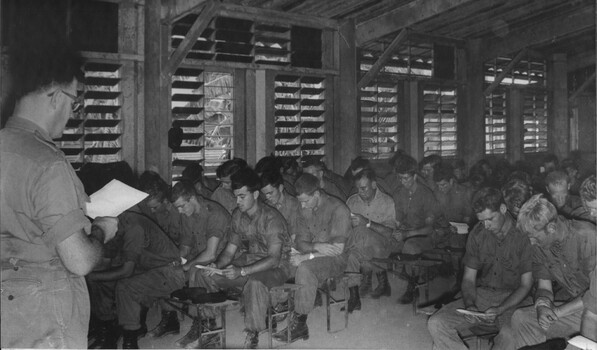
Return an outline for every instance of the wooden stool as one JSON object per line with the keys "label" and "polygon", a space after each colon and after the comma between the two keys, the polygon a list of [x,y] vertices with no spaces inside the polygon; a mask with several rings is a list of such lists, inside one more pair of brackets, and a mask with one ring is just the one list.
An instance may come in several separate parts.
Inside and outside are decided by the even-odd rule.
{"label": "wooden stool", "polygon": [[[340,331],[348,327],[348,303],[349,295],[348,297],[347,276],[338,276],[336,277],[331,277],[326,279],[322,287],[318,288],[321,292],[325,294],[326,302],[325,301],[326,310],[327,332],[330,333],[335,333]],[[345,323],[344,328],[339,329],[334,331],[331,330],[331,314],[330,309],[333,305],[335,307],[337,306],[344,307],[344,315]],[[343,299],[338,299],[333,297],[331,293],[335,288],[331,287],[338,282],[342,282],[343,286]]]}
{"label": "wooden stool", "polygon": [[291,327],[293,320],[291,316],[294,311],[294,300],[295,292],[302,287],[296,284],[286,283],[284,285],[272,287],[270,290],[270,300],[272,293],[284,293],[287,297],[288,309],[284,311],[276,312],[273,310],[273,306],[268,308],[268,334],[269,348],[272,348],[272,338],[273,336],[272,321],[274,317],[287,315],[287,337],[288,341],[287,344],[291,343]]}
{"label": "wooden stool", "polygon": [[[239,301],[229,300],[217,303],[213,303],[195,304],[189,301],[185,301],[169,298],[164,299],[164,301],[171,306],[201,324],[202,309],[207,308],[217,315],[219,311],[220,318],[219,327],[213,330],[209,329],[201,329],[201,335],[199,343],[199,349],[203,346],[202,342],[204,337],[210,335],[217,334],[219,338],[219,348],[226,349],[226,310],[228,307],[238,305]],[[197,316],[192,316],[184,307],[185,305],[190,306],[196,306]],[[216,318],[216,324],[217,322],[217,316]]]}

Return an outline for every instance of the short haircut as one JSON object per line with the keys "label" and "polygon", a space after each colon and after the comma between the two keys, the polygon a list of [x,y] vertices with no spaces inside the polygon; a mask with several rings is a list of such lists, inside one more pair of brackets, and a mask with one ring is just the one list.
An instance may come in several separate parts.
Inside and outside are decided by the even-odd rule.
{"label": "short haircut", "polygon": [[553,221],[557,218],[557,210],[555,206],[540,194],[532,196],[521,208],[517,220],[517,227],[522,231],[528,234],[536,232],[542,229],[549,223]]}
{"label": "short haircut", "polygon": [[284,183],[283,177],[282,176],[279,171],[268,171],[261,174],[261,188],[263,188],[269,185],[270,185],[277,188]]}
{"label": "short haircut", "polygon": [[255,171],[259,174],[266,172],[275,171],[280,172],[280,170],[282,166],[281,161],[276,157],[272,155],[268,156],[267,156],[260,159],[255,166]]}
{"label": "short haircut", "polygon": [[430,164],[432,167],[437,168],[442,162],[442,157],[436,154],[432,154],[423,158],[420,163],[420,168],[421,168],[425,165]]}
{"label": "short haircut", "polygon": [[506,205],[509,209],[514,208],[520,209],[523,204],[531,197],[532,193],[532,189],[530,185],[523,180],[517,178],[513,178],[503,185],[501,190],[504,201]]}
{"label": "short haircut", "polygon": [[455,169],[464,169],[466,166],[466,164],[463,159],[457,158],[459,159],[454,159],[452,163],[452,167]]}
{"label": "short haircut", "polygon": [[359,156],[351,161],[350,168],[351,171],[355,171],[360,169],[364,169],[371,168],[370,162],[369,160]]}
{"label": "short haircut", "polygon": [[197,197],[197,193],[193,183],[192,182],[183,180],[184,181],[180,181],[173,186],[170,196],[170,200],[172,203],[176,202],[179,198],[183,198],[185,201],[189,201],[191,197]]}
{"label": "short haircut", "polygon": [[449,182],[450,180],[454,178],[454,174],[453,169],[451,166],[447,165],[442,165],[435,171],[433,175],[433,179],[435,182],[439,182],[444,180]]}
{"label": "short haircut", "polygon": [[565,158],[561,163],[561,169],[566,170],[570,168],[571,169],[575,170],[579,170],[579,168],[578,164],[576,160],[571,158]]}
{"label": "short haircut", "polygon": [[513,179],[518,179],[526,183],[526,184],[530,184],[531,182],[531,177],[529,173],[523,170],[515,170],[508,176],[508,181],[515,180]]}
{"label": "short haircut", "polygon": [[281,165],[283,172],[288,172],[286,171],[291,170],[298,171],[299,167],[298,163],[295,158],[287,156],[281,156],[283,157],[279,157]]}
{"label": "short haircut", "polygon": [[326,169],[325,163],[321,160],[321,157],[317,156],[304,156],[301,161],[302,163],[302,169],[312,166],[322,171]]}
{"label": "short haircut", "polygon": [[560,186],[569,184],[569,179],[567,173],[563,171],[557,170],[556,171],[552,171],[548,173],[545,179],[545,184],[547,185]]}
{"label": "short haircut", "polygon": [[216,170],[216,175],[218,178],[222,178],[230,176],[239,170],[248,166],[245,160],[240,158],[234,158],[227,161],[220,165]]}
{"label": "short haircut", "polygon": [[146,170],[142,173],[139,178],[139,190],[148,193],[150,198],[153,198],[161,202],[162,201],[168,198],[168,194],[169,188],[168,184],[163,180],[159,174],[153,171]]}
{"label": "short haircut", "polygon": [[303,173],[303,174],[299,176],[294,185],[297,196],[302,194],[311,195],[317,190],[319,190],[320,183],[318,178],[312,175],[307,173]]}
{"label": "short haircut", "polygon": [[366,178],[370,180],[371,181],[376,181],[376,175],[373,169],[367,168],[365,168],[359,172],[352,177],[353,181],[357,181],[363,179],[361,178]]}
{"label": "short haircut", "polygon": [[550,154],[547,154],[543,157],[542,162],[543,164],[548,163],[553,163],[558,167],[559,162],[558,157],[554,154]]}
{"label": "short haircut", "polygon": [[397,174],[406,174],[415,175],[418,169],[416,160],[410,156],[405,154],[397,156],[394,163],[394,169]]}
{"label": "short haircut", "polygon": [[190,164],[186,166],[186,167],[182,172],[182,179],[185,180],[189,181],[193,183],[197,183],[198,182],[203,183],[202,179],[204,171],[203,167],[198,163],[194,162]]}
{"label": "short haircut", "polygon": [[69,44],[60,40],[45,40],[38,42],[33,42],[36,40],[24,40],[10,47],[9,64],[9,71],[11,76],[12,88],[12,93],[15,99],[18,100],[28,94],[51,86],[53,83],[61,85],[66,85],[71,83],[75,77],[83,83],[84,76],[81,70],[83,61],[79,53]]}
{"label": "short haircut", "polygon": [[597,199],[596,188],[596,177],[595,175],[591,175],[583,181],[581,185],[579,190],[581,199],[586,202],[590,202],[595,200]]}
{"label": "short haircut", "polygon": [[472,203],[472,207],[475,213],[480,213],[487,209],[494,211],[499,211],[501,204],[505,204],[501,192],[497,188],[489,187],[484,187],[477,191],[473,196]]}
{"label": "short haircut", "polygon": [[231,175],[231,186],[233,190],[237,190],[242,188],[246,186],[248,191],[253,192],[260,190],[261,182],[259,177],[255,171],[248,167],[240,169]]}

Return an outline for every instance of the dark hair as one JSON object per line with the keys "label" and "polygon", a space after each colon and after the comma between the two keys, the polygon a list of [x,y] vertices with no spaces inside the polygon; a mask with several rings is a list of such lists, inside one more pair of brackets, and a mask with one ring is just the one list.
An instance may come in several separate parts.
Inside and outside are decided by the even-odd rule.
{"label": "dark hair", "polygon": [[353,176],[353,181],[355,181],[365,178],[369,179],[370,181],[374,181],[376,180],[376,176],[375,171],[369,168],[365,168]]}
{"label": "dark hair", "polygon": [[421,169],[424,165],[429,164],[434,168],[434,171],[442,162],[442,157],[436,154],[432,154],[423,158],[420,163],[420,167]]}
{"label": "dark hair", "polygon": [[299,176],[294,185],[296,190],[297,196],[303,194],[311,195],[317,190],[319,190],[319,179],[313,175],[307,173],[303,173],[303,174]]}
{"label": "dark hair", "polygon": [[203,176],[204,170],[202,166],[198,163],[194,162],[186,166],[181,175],[182,179],[194,183],[201,182],[199,183],[203,184],[202,178]]}
{"label": "dark hair", "polygon": [[397,174],[406,174],[415,175],[418,169],[416,160],[408,155],[403,154],[396,157],[394,164],[394,169]]}
{"label": "dark hair", "polygon": [[350,167],[351,171],[355,171],[361,169],[367,169],[371,168],[370,161],[360,156],[351,161]]}
{"label": "dark hair", "polygon": [[194,186],[192,182],[183,180],[184,181],[180,181],[174,185],[171,191],[169,200],[173,203],[180,198],[182,198],[187,201],[192,197],[196,197],[198,195]]}
{"label": "dark hair", "polygon": [[479,190],[474,194],[472,202],[472,206],[475,213],[480,213],[487,209],[494,211],[498,211],[501,204],[505,204],[501,193],[497,188],[489,187],[484,187]]}
{"label": "dark hair", "polygon": [[230,176],[232,190],[237,190],[243,187],[247,187],[248,191],[252,192],[259,191],[261,183],[260,179],[256,172],[252,169],[247,167],[240,169]]}
{"label": "dark hair", "polygon": [[302,165],[302,168],[306,168],[312,166],[316,167],[319,170],[325,170],[326,168],[325,163],[321,160],[321,156],[320,156],[308,155],[310,156],[306,156],[302,157],[301,161]]}
{"label": "dark hair", "polygon": [[284,172],[285,173],[289,170],[291,170],[298,171],[299,167],[299,165],[295,158],[287,156],[281,156],[283,157],[278,157],[280,161],[283,173]]}
{"label": "dark hair", "polygon": [[280,172],[280,170],[282,166],[281,161],[276,157],[272,155],[268,156],[267,156],[260,159],[255,166],[255,171],[259,174],[261,174],[265,172],[275,171]]}
{"label": "dark hair", "polygon": [[219,178],[227,177],[232,175],[239,170],[248,166],[245,160],[240,158],[234,158],[227,161],[220,165],[216,170],[216,176]]}
{"label": "dark hair", "polygon": [[513,178],[503,185],[501,190],[504,202],[509,210],[514,214],[513,209],[520,209],[525,202],[532,196],[532,189],[528,182],[517,178]]}
{"label": "dark hair", "polygon": [[284,182],[283,178],[279,171],[268,171],[261,174],[261,188],[265,187],[269,185],[276,188],[283,184]]}
{"label": "dark hair", "polygon": [[9,57],[9,71],[11,76],[12,88],[12,95],[17,100],[30,93],[48,87],[54,83],[62,85],[70,84],[75,77],[83,83],[84,76],[81,70],[83,60],[77,51],[75,51],[71,45],[64,41],[56,40],[49,40],[41,42],[33,42],[33,40],[24,40],[11,46],[11,51]]}
{"label": "dark hair", "polygon": [[169,188],[168,184],[163,180],[159,174],[153,171],[146,170],[142,173],[139,178],[139,190],[148,193],[151,198],[154,198],[160,202],[168,198],[168,194]]}
{"label": "dark hair", "polygon": [[554,163],[554,164],[558,169],[559,162],[558,158],[555,154],[549,153],[544,156],[542,160],[542,164],[549,163]]}
{"label": "dark hair", "polygon": [[439,182],[444,180],[449,182],[450,180],[454,178],[453,168],[450,166],[446,164],[445,164],[441,166],[434,172],[433,177],[434,182]]}
{"label": "dark hair", "polygon": [[569,168],[573,169],[578,171],[580,169],[576,160],[572,158],[567,158],[561,161],[561,169],[566,170]]}

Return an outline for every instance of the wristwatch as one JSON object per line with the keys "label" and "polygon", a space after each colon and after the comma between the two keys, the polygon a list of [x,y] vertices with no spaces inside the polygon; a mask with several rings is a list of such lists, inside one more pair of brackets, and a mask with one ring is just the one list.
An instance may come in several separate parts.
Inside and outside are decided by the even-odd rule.
{"label": "wristwatch", "polygon": [[241,266],[240,275],[244,277],[245,276],[247,275],[246,270],[242,267]]}
{"label": "wristwatch", "polygon": [[310,253],[309,256],[309,260],[311,260],[315,258],[314,254],[312,253]]}
{"label": "wristwatch", "polygon": [[367,228],[370,228],[371,226],[372,221],[369,219],[368,223],[366,225]]}

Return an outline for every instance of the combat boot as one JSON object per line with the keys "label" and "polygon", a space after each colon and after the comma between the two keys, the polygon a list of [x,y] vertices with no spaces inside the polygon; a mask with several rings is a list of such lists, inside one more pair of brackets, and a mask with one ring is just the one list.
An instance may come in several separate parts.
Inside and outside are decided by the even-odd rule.
{"label": "combat boot", "polygon": [[139,349],[137,339],[140,332],[140,328],[136,330],[123,330],[123,339],[122,348],[125,349]]}
{"label": "combat boot", "polygon": [[370,296],[374,299],[378,299],[382,296],[390,296],[391,294],[391,288],[388,280],[388,276],[386,271],[382,271],[376,273],[378,284],[376,288],[371,292]]}
{"label": "combat boot", "polygon": [[162,311],[162,318],[160,322],[152,331],[148,333],[149,337],[158,338],[171,334],[178,334],[180,331],[180,324],[177,315],[176,311]]}
{"label": "combat boot", "polygon": [[359,293],[361,297],[365,297],[367,295],[371,292],[372,282],[372,271],[368,271],[363,273],[363,278],[359,287]]}
{"label": "combat boot", "polygon": [[290,343],[300,339],[304,340],[308,340],[309,336],[308,328],[306,323],[307,319],[307,315],[293,313],[292,318],[290,321],[290,339],[288,339],[288,333],[286,328],[279,332],[274,334],[274,338],[282,342]]}

